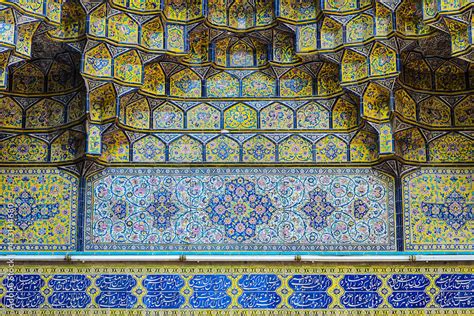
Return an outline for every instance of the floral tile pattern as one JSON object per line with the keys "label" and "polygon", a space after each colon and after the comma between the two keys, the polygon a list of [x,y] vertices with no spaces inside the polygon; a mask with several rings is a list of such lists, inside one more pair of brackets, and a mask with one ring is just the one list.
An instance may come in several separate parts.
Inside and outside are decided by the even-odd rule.
{"label": "floral tile pattern", "polygon": [[85,250],[204,251],[245,251],[336,251],[340,250],[353,251],[396,250],[394,224],[394,182],[392,178],[382,173],[366,168],[334,169],[308,169],[288,168],[284,169],[208,168],[193,169],[109,168],[89,178],[87,182],[85,225]]}
{"label": "floral tile pattern", "polygon": [[28,169],[6,169],[0,168],[0,180],[1,186],[0,207],[0,249],[5,252],[16,251],[34,251],[43,250],[63,251],[76,249],[76,221],[78,213],[79,180],[75,176],[55,168]]}
{"label": "floral tile pattern", "polygon": [[474,189],[473,174],[471,169],[447,169],[422,168],[403,177],[404,226],[405,232],[405,246],[406,250],[426,251],[431,250],[452,251],[473,250],[474,232]]}

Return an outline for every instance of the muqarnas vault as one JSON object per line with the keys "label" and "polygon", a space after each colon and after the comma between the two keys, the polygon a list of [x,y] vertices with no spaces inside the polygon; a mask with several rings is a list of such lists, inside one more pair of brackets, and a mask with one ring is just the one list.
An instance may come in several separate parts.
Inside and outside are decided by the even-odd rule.
{"label": "muqarnas vault", "polygon": [[[133,254],[473,254],[473,207],[474,107],[473,6],[470,0],[301,0],[259,1],[243,0],[102,0],[0,0],[0,250],[2,254]],[[311,266],[285,275],[282,269],[256,270],[262,288],[250,291],[245,282],[258,282],[241,270],[232,275],[231,266],[202,271],[177,267],[159,290],[149,270],[124,270],[126,278],[97,265],[95,277],[78,267],[76,279],[48,271],[29,276],[26,269],[12,283],[3,277],[2,305],[6,306],[11,293],[31,292],[37,303],[12,303],[17,308],[165,308],[213,309],[192,296],[210,284],[219,283],[222,309],[285,308],[351,310],[413,308],[454,309],[459,311],[473,307],[473,276],[465,266],[440,275],[433,266],[417,272],[408,266],[386,274],[375,269],[364,271],[367,304],[354,307],[345,293],[357,290],[350,275],[364,272],[348,269],[337,273]],[[84,305],[58,304],[53,297],[61,281],[84,284],[83,291],[131,293],[129,305],[105,304],[100,295],[82,296]],[[301,304],[291,293],[302,291],[294,281],[307,277],[322,305]],[[176,304],[164,307],[145,295],[167,289],[175,294]],[[264,287],[272,289],[273,305],[259,306]],[[120,290],[106,287],[116,279],[129,284]],[[420,286],[409,289],[399,285],[409,279]],[[22,288],[22,283],[30,281],[32,291]],[[460,289],[452,285],[455,279],[465,285]],[[421,301],[406,303],[415,294]]]}

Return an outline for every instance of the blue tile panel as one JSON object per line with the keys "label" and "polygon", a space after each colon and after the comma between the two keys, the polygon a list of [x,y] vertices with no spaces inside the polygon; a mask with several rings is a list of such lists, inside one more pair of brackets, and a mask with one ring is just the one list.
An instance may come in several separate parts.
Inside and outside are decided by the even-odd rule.
{"label": "blue tile panel", "polygon": [[120,252],[126,251],[155,252],[230,252],[237,253],[248,252],[273,253],[277,252],[348,251],[396,251],[394,179],[384,173],[368,168],[201,168],[197,169],[167,168],[107,168],[87,179],[84,218],[84,250],[95,252],[103,251]]}
{"label": "blue tile panel", "polygon": [[2,306],[14,309],[92,310],[111,309],[148,309],[225,310],[229,309],[248,310],[268,310],[284,308],[298,310],[324,309],[355,310],[377,309],[390,310],[417,309],[454,309],[459,310],[474,309],[474,275],[464,273],[442,274],[416,273],[283,273],[241,273],[228,269],[228,273],[163,273],[159,274],[127,273],[21,274],[3,275],[1,299]]}
{"label": "blue tile panel", "polygon": [[182,277],[178,275],[147,275],[143,281],[143,286],[146,291],[146,294],[142,300],[147,309],[173,309],[180,308],[185,301],[185,299],[180,292],[185,283]]}
{"label": "blue tile panel", "polygon": [[436,285],[440,290],[435,299],[437,304],[442,307],[451,308],[472,308],[474,305],[474,274],[467,275],[447,274],[442,274],[436,281]]}
{"label": "blue tile panel", "polygon": [[430,297],[426,292],[426,287],[430,284],[430,280],[426,276],[419,274],[397,274],[390,277],[388,284],[393,291],[391,295],[388,297],[388,301],[394,308],[424,308],[430,302]]}

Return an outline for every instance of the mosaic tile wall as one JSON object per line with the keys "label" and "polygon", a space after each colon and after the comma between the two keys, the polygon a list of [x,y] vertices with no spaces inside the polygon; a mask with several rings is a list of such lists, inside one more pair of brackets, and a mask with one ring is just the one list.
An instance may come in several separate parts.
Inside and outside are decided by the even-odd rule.
{"label": "mosaic tile wall", "polygon": [[224,310],[238,314],[255,311],[255,315],[270,310],[282,313],[290,311],[295,314],[303,311],[322,312],[341,315],[364,314],[373,311],[401,314],[411,310],[410,315],[421,313],[468,315],[474,299],[472,266],[457,265],[431,266],[409,265],[336,265],[330,264],[320,265],[304,263],[297,264],[247,265],[214,265],[184,264],[178,265],[138,264],[122,264],[95,265],[75,264],[20,266],[14,267],[18,274],[7,275],[8,268],[3,266],[0,286],[1,292],[1,307],[3,311],[25,309],[27,314],[58,314],[65,310],[72,314],[104,312],[112,313],[122,310],[135,310],[143,313],[143,309],[177,311],[184,314],[197,314],[201,311],[220,315]]}

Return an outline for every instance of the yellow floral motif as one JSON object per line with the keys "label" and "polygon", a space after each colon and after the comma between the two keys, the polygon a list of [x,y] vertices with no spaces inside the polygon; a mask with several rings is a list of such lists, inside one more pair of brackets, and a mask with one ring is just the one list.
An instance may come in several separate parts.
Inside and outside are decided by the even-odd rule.
{"label": "yellow floral motif", "polygon": [[348,129],[357,126],[357,107],[350,102],[342,98],[339,98],[333,108],[332,113],[333,129]]}
{"label": "yellow floral motif", "polygon": [[51,146],[51,162],[60,162],[73,160],[80,157],[84,152],[85,143],[84,145],[84,135],[78,132],[70,131],[66,131],[60,136],[54,140]]}
{"label": "yellow floral motif", "polygon": [[155,129],[180,129],[184,127],[184,112],[174,105],[170,103],[166,102],[158,107],[153,112],[153,125]]}
{"label": "yellow floral motif", "polygon": [[393,140],[392,129],[389,123],[388,123],[381,125],[379,132],[379,143],[380,153],[391,153],[394,151],[393,144]]}
{"label": "yellow floral motif", "polygon": [[351,50],[346,50],[343,55],[341,67],[341,74],[342,82],[350,82],[359,81],[364,79],[368,77],[368,67],[366,58],[362,55]]}
{"label": "yellow floral motif", "polygon": [[420,120],[421,122],[431,126],[451,126],[451,111],[449,107],[442,101],[436,97],[433,96],[426,100],[420,102]]}
{"label": "yellow floral motif", "polygon": [[165,144],[155,137],[151,135],[149,135],[137,141],[133,144],[133,161],[140,162],[160,162],[165,161]]}
{"label": "yellow floral motif", "polygon": [[258,135],[246,141],[243,145],[243,162],[275,162],[275,144],[267,138],[260,135]]}
{"label": "yellow floral motif", "polygon": [[89,93],[89,112],[92,120],[97,121],[106,120],[116,116],[116,93],[113,84],[108,83],[93,90]]}
{"label": "yellow floral motif", "polygon": [[330,63],[324,63],[318,75],[317,82],[318,95],[323,96],[332,95],[341,91],[342,89],[339,82],[339,70],[337,65]]}
{"label": "yellow floral motif", "polygon": [[375,14],[376,36],[386,36],[389,34],[394,31],[393,28],[393,20],[391,11],[385,6],[381,3],[380,2],[376,2],[375,9],[376,14]]}
{"label": "yellow floral motif", "polygon": [[231,129],[253,129],[257,128],[257,112],[253,109],[246,105],[241,103],[239,103],[225,110],[224,115],[224,127]]}
{"label": "yellow floral motif", "polygon": [[124,162],[129,161],[129,147],[130,147],[128,139],[123,131],[118,130],[111,132],[107,133],[102,136],[102,154],[100,157],[101,160],[108,162]]}
{"label": "yellow floral motif", "polygon": [[343,38],[342,33],[343,35],[342,25],[331,18],[325,17],[322,23],[321,29],[320,34],[321,32],[321,49],[333,49],[343,44]]}
{"label": "yellow floral motif", "polygon": [[297,114],[297,122],[298,128],[305,129],[328,129],[330,120],[329,115],[329,111],[323,107],[314,102],[310,102],[302,107],[303,108],[298,109]]}
{"label": "yellow floral motif", "polygon": [[127,15],[122,13],[113,16],[108,19],[108,37],[112,40],[118,43],[134,44],[138,43],[138,25],[132,18]]}
{"label": "yellow floral motif", "polygon": [[202,161],[202,144],[198,141],[188,136],[184,136],[172,142],[169,147],[169,161],[178,162],[197,162]]}
{"label": "yellow floral motif", "polygon": [[148,49],[160,50],[164,48],[164,33],[161,21],[159,17],[158,17],[144,24],[142,28],[141,40],[144,47]]}
{"label": "yellow floral motif", "polygon": [[376,43],[372,49],[369,59],[370,65],[370,72],[371,76],[385,76],[392,75],[397,73],[397,57],[396,52],[392,49],[382,44]]}
{"label": "yellow floral motif", "polygon": [[279,161],[289,161],[287,162],[296,161],[302,162],[309,161],[313,161],[312,154],[312,146],[310,142],[298,136],[291,136],[280,143],[278,147],[279,149]]}
{"label": "yellow floral motif", "polygon": [[149,94],[156,95],[165,95],[165,76],[161,68],[159,63],[153,63],[151,64],[147,64],[144,68],[144,79],[143,84],[140,89],[142,91]]}
{"label": "yellow floral motif", "polygon": [[45,79],[45,75],[38,67],[31,63],[27,63],[15,70],[13,74],[12,83],[12,91],[20,93],[25,93],[40,94],[44,92]]}
{"label": "yellow floral motif", "polygon": [[395,107],[396,111],[400,113],[405,118],[411,120],[416,120],[416,103],[410,95],[403,89],[400,89],[395,92]]}
{"label": "yellow floral motif", "polygon": [[114,78],[122,82],[132,84],[138,84],[142,83],[143,78],[143,68],[142,63],[137,51],[133,50],[121,55],[115,58],[114,65]]}
{"label": "yellow floral motif", "polygon": [[390,110],[390,95],[389,91],[382,87],[374,83],[370,83],[367,88],[363,95],[363,115],[367,118],[375,120],[386,120],[389,118]]}
{"label": "yellow floral motif", "polygon": [[4,127],[15,128],[22,128],[22,109],[18,103],[9,97],[2,97],[0,100],[0,126]]}
{"label": "yellow floral motif", "polygon": [[458,104],[456,106],[454,110],[454,115],[455,125],[458,126],[473,126],[474,124],[474,116],[473,109],[474,99],[474,95],[469,95],[463,100]]}
{"label": "yellow floral motif", "polygon": [[346,26],[346,32],[347,42],[351,43],[354,42],[363,42],[373,36],[373,19],[370,15],[361,14],[356,17],[349,22]]}
{"label": "yellow floral motif", "polygon": [[97,77],[112,77],[112,58],[110,53],[108,49],[105,44],[100,44],[89,51],[85,53],[84,68],[84,74],[91,75]]}
{"label": "yellow floral motif", "polygon": [[57,126],[64,122],[64,105],[56,101],[49,99],[43,99],[31,107],[26,111],[26,127],[31,128],[41,128]]}
{"label": "yellow floral motif", "polygon": [[220,136],[207,143],[206,148],[206,161],[213,162],[238,162],[240,158],[240,153],[239,144],[235,141],[225,136]]}
{"label": "yellow floral motif", "polygon": [[0,141],[0,161],[27,162],[47,162],[48,147],[47,143],[37,138],[32,137],[25,135],[20,135],[15,137]]}
{"label": "yellow floral motif", "polygon": [[227,97],[239,97],[239,80],[236,78],[225,72],[221,72],[208,78],[206,82],[207,94],[208,97],[214,97],[218,98]]}
{"label": "yellow floral motif", "polygon": [[242,80],[242,97],[267,97],[274,96],[275,94],[276,83],[275,79],[266,74],[259,72],[255,72],[250,75],[246,77]]}
{"label": "yellow floral motif", "polygon": [[474,156],[474,140],[468,138],[459,134],[455,133],[451,133],[441,137],[434,140],[430,142],[429,147],[430,160],[434,162],[471,162]]}
{"label": "yellow floral motif", "polygon": [[397,154],[401,156],[404,160],[411,161],[415,161],[422,162],[426,161],[426,143],[420,131],[416,128],[412,128],[398,132],[395,137],[396,141],[396,150]]}
{"label": "yellow floral motif", "polygon": [[220,122],[221,116],[219,111],[213,107],[203,103],[187,111],[187,128],[192,129],[218,129],[220,126]]}
{"label": "yellow floral motif", "polygon": [[310,96],[313,94],[312,83],[312,77],[307,73],[303,71],[296,68],[293,68],[282,76],[280,79],[280,95],[283,97],[295,97]]}
{"label": "yellow floral motif", "polygon": [[316,162],[342,162],[347,161],[347,145],[344,141],[333,135],[328,135],[323,138],[317,142],[315,146],[316,158]]}
{"label": "yellow floral motif", "polygon": [[191,98],[194,97],[201,97],[201,80],[198,75],[189,69],[185,69],[171,76],[170,83],[170,93],[172,96],[187,97]]}
{"label": "yellow floral motif", "polygon": [[143,98],[130,104],[125,107],[125,123],[129,126],[141,129],[145,129],[149,128],[150,114],[150,109],[146,98]]}
{"label": "yellow floral motif", "polygon": [[293,119],[293,111],[287,107],[279,103],[274,103],[264,108],[260,113],[260,128],[267,129],[292,129],[294,124]]}
{"label": "yellow floral motif", "polygon": [[0,194],[0,231],[8,230],[8,234],[2,234],[0,238],[1,249],[8,251],[55,251],[76,250],[76,224],[79,181],[76,177],[58,169],[49,168],[21,169],[10,168],[0,170],[0,183],[2,183],[2,194]]}
{"label": "yellow floral motif", "polygon": [[352,162],[368,162],[375,161],[378,157],[378,140],[376,135],[367,131],[361,130],[354,137],[351,141],[350,146],[350,158]]}
{"label": "yellow floral motif", "polygon": [[[472,206],[474,202],[474,197],[472,172],[468,169],[434,169],[424,168],[406,176],[402,179],[404,222],[405,226],[405,250],[424,251],[436,250],[445,251],[450,250],[455,251],[472,250],[472,241],[474,237],[474,223],[472,219]],[[449,197],[458,196],[455,200]]]}

